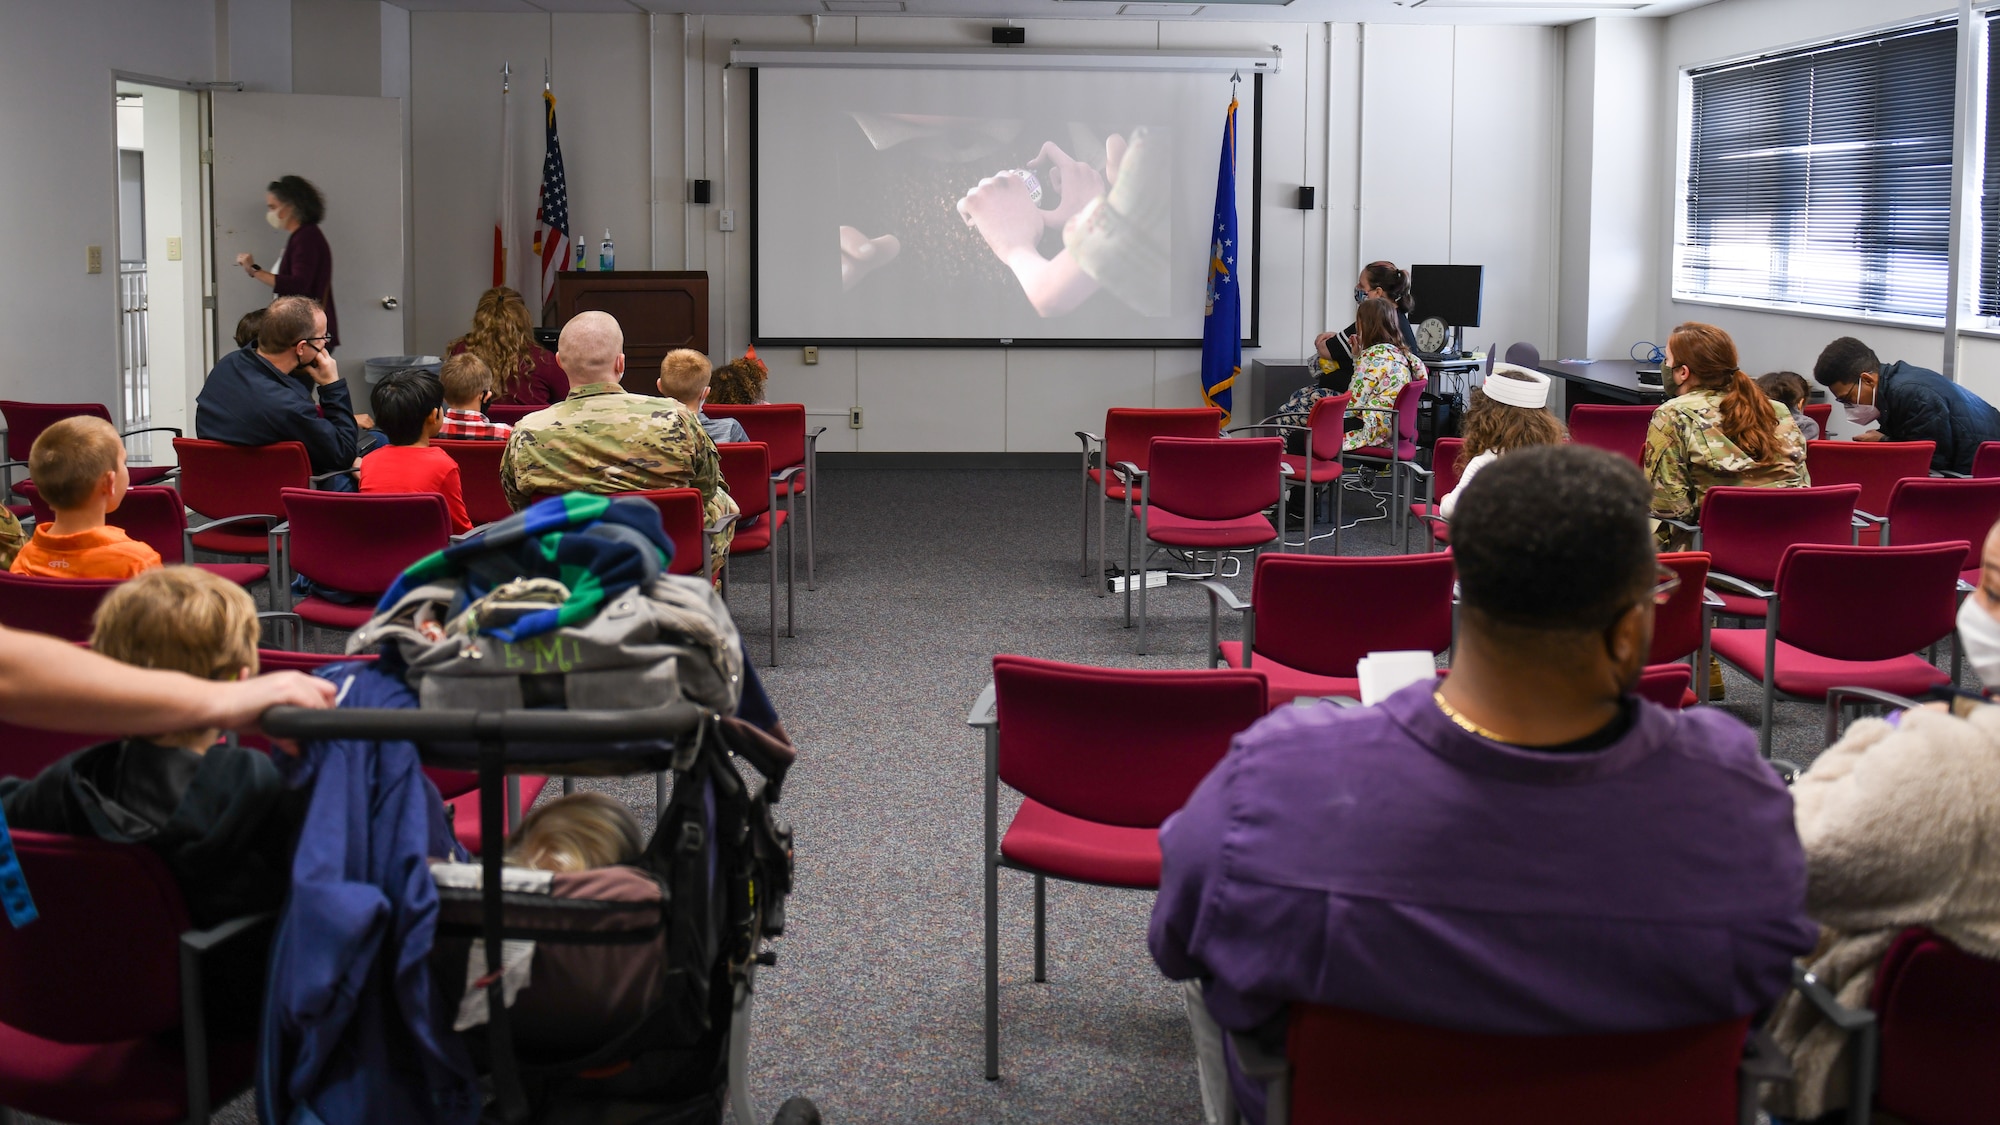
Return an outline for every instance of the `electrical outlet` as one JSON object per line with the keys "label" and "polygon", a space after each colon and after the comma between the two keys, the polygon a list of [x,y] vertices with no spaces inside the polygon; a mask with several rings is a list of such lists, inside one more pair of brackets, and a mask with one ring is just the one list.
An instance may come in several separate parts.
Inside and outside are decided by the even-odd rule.
{"label": "electrical outlet", "polygon": [[858,406],[850,407],[848,424],[851,429],[859,429],[863,428],[863,421],[862,408]]}
{"label": "electrical outlet", "polygon": [[182,261],[182,239],[178,236],[169,236],[166,240],[166,254],[169,261]]}
{"label": "electrical outlet", "polygon": [[102,247],[97,245],[89,245],[86,252],[86,274],[101,274],[103,270],[103,262]]}
{"label": "electrical outlet", "polygon": [[803,349],[803,363],[807,365],[816,365],[819,361],[819,349],[815,346],[805,346]]}
{"label": "electrical outlet", "polygon": [[736,212],[731,209],[724,209],[719,212],[719,231],[724,232],[733,232],[736,228]]}

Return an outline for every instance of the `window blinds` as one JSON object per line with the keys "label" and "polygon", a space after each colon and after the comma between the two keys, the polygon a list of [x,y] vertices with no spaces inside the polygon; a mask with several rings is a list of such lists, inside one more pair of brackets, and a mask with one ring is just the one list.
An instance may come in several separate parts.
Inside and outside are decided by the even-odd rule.
{"label": "window blinds", "polygon": [[1985,157],[1980,198],[1981,241],[1978,298],[1978,312],[1985,316],[2000,316],[2000,64],[2000,56],[1993,52],[2000,44],[2000,19],[1989,19],[1987,26],[1988,63],[1985,96]]}
{"label": "window blinds", "polygon": [[[1943,317],[1947,287],[1956,31],[1951,24],[1933,24],[1692,72],[1692,124],[1685,220],[1676,289],[1685,293],[1837,310]],[[1996,182],[1989,173],[1987,199],[1997,210]]]}

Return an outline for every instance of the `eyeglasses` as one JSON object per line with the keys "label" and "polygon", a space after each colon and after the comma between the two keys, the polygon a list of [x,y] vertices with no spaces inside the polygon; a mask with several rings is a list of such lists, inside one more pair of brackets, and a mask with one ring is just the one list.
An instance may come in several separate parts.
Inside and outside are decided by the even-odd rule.
{"label": "eyeglasses", "polygon": [[1658,581],[1651,588],[1649,592],[1651,599],[1655,605],[1665,605],[1679,589],[1682,583],[1681,575],[1676,570],[1663,564],[1657,564],[1656,575]]}
{"label": "eyeglasses", "polygon": [[304,338],[300,341],[301,343],[324,344],[330,342],[333,338],[330,333],[323,335]]}

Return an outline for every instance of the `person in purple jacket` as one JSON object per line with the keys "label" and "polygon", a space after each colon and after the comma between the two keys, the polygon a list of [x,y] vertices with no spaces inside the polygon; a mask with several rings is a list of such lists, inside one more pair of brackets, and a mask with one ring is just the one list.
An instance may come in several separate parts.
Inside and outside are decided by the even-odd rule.
{"label": "person in purple jacket", "polygon": [[1757,752],[1755,733],[1719,709],[1665,710],[1632,694],[1649,650],[1655,607],[1676,584],[1658,565],[1649,529],[1650,486],[1630,462],[1587,446],[1517,449],[1474,479],[1451,531],[1463,601],[1450,676],[1410,686],[1372,708],[1284,707],[1247,730],[1160,833],[1163,867],[1149,935],[1154,959],[1170,979],[1200,982],[1190,1004],[1208,1109],[1232,1094],[1250,1121],[1262,1123],[1264,1092],[1225,1070],[1216,1027],[1250,1032],[1282,1019],[1293,1001],[1327,1005],[1438,1028],[1495,1034],[1543,1035],[1660,1030],[1733,1019],[1765,1010],[1788,987],[1793,958],[1812,949],[1818,932],[1805,913],[1806,869],[1788,792]]}
{"label": "person in purple jacket", "polygon": [[339,347],[340,341],[332,287],[333,264],[329,245],[318,225],[326,213],[323,197],[314,185],[297,175],[287,175],[267,185],[267,220],[272,227],[290,232],[285,248],[270,270],[256,264],[253,254],[239,252],[234,261],[253,279],[272,287],[275,296],[306,296],[318,302],[326,313],[329,350]]}

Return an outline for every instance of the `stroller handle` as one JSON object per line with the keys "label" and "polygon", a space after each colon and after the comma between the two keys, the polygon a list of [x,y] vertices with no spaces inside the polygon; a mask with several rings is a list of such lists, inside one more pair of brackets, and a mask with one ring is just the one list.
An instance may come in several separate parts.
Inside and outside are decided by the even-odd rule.
{"label": "stroller handle", "polygon": [[710,711],[692,703],[681,701],[654,709],[610,711],[532,710],[312,709],[284,706],[270,708],[261,717],[260,726],[267,735],[291,739],[361,738],[382,741],[395,740],[475,742],[493,740],[511,743],[616,742],[676,739],[693,732],[713,716]]}

